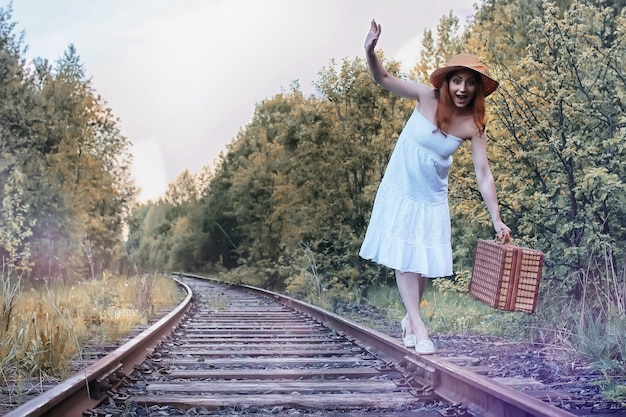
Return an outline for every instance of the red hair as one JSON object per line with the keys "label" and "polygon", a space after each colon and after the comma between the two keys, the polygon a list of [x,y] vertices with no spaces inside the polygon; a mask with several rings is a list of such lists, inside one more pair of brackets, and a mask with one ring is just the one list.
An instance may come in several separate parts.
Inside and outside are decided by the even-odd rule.
{"label": "red hair", "polygon": [[[435,92],[438,103],[436,114],[436,121],[437,129],[445,135],[448,135],[448,129],[452,120],[452,113],[454,109],[454,105],[451,99],[449,89],[449,81],[454,73],[453,71],[446,75],[445,81]],[[478,82],[474,97],[472,101],[469,105],[472,109],[474,122],[478,128],[479,134],[484,133],[485,127],[485,102],[484,87],[482,82]],[[476,74],[478,80],[480,80],[480,74]]]}

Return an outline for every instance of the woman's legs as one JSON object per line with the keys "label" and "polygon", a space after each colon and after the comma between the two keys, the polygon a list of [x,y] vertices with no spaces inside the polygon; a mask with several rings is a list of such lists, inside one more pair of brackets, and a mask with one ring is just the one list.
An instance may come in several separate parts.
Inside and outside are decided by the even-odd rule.
{"label": "woman's legs", "polygon": [[396,269],[396,280],[398,289],[408,314],[407,329],[408,333],[415,333],[417,342],[428,339],[428,332],[424,323],[421,317],[419,308],[426,284],[426,278],[417,273],[407,272],[401,272]]}

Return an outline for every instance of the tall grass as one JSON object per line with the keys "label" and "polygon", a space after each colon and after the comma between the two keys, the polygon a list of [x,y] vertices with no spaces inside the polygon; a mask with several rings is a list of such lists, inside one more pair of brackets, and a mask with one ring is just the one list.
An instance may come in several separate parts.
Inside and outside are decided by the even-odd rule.
{"label": "tall grass", "polygon": [[54,378],[64,378],[71,372],[69,361],[80,352],[86,341],[104,343],[118,340],[135,326],[146,323],[152,312],[175,303],[180,297],[174,282],[162,276],[121,277],[104,274],[97,279],[84,281],[67,286],[61,284],[27,289],[21,288],[5,273],[0,298],[3,308],[0,322],[3,326],[0,332],[0,382],[10,379],[14,380],[33,375],[47,375]]}
{"label": "tall grass", "polygon": [[[528,318],[525,313],[505,312],[495,310],[479,302],[467,294],[453,289],[445,281],[435,280],[428,283],[420,306],[423,320],[432,333],[477,333],[495,335],[508,338],[512,340],[524,340],[528,335]],[[397,289],[395,285],[371,288],[368,292],[367,302],[386,312],[388,317],[399,322],[406,313]]]}
{"label": "tall grass", "polygon": [[[592,258],[593,262],[587,270],[578,271],[567,279],[545,287],[540,297],[537,312],[537,327],[533,329],[532,339],[543,343],[556,343],[569,345],[592,360],[613,360],[622,373],[626,374],[626,280],[625,271],[618,273],[613,266],[613,256],[607,251],[603,256]],[[581,289],[575,297],[570,289],[573,286]]]}
{"label": "tall grass", "polygon": [[[545,287],[541,295],[536,316],[536,327],[532,327],[532,339],[540,343],[567,347],[589,359],[592,365],[606,376],[606,380],[602,387],[604,398],[620,402],[626,407],[626,384],[622,381],[626,380],[626,268],[618,269],[615,265],[615,257],[610,246],[606,245],[598,252],[590,254],[588,268],[578,271],[565,279]],[[573,296],[571,290],[572,286],[580,290]]]}

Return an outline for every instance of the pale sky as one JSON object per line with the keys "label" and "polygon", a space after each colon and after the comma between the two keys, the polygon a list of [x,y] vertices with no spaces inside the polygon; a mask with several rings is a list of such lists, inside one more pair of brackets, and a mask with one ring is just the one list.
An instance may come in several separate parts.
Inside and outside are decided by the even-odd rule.
{"label": "pale sky", "polygon": [[[343,58],[363,57],[363,45],[372,17],[382,24],[382,34],[378,45],[388,57],[400,60],[410,68],[417,60],[424,28],[435,29],[442,15],[454,12],[462,24],[474,13],[473,0],[100,0],[13,0],[13,20],[29,48],[26,58],[42,57],[53,63],[63,55],[69,44],[74,44],[94,88],[121,121],[122,132],[133,144],[133,176],[141,191],[140,200],[158,199],[177,176],[186,169],[196,174],[205,166],[213,166],[219,155],[251,119],[256,103],[286,90],[297,79],[305,95],[315,93],[311,83],[317,79],[317,73],[333,59],[340,63]],[[0,0],[0,6],[6,8],[10,1]]]}

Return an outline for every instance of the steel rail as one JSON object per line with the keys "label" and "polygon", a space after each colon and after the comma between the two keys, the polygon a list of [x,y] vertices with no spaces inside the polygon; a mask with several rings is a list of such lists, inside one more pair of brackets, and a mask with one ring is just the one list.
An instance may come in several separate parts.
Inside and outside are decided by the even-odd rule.
{"label": "steel rail", "polygon": [[63,417],[81,417],[85,411],[98,405],[106,398],[108,391],[117,387],[122,382],[123,378],[131,374],[135,366],[142,362],[154,349],[181,321],[191,306],[192,294],[190,287],[179,280],[174,279],[186,292],[186,297],[174,310],[134,338],[106,356],[62,382],[58,385],[6,414],[5,417],[34,417],[38,416]]}
{"label": "steel rail", "polygon": [[[385,334],[366,327],[333,313],[296,299],[260,288],[239,284],[227,283],[225,284],[243,287],[249,290],[274,299],[284,305],[299,311],[346,335],[359,340],[370,346],[374,351],[384,354],[396,361],[407,363],[414,373],[416,379],[431,386],[437,396],[453,404],[462,404],[467,406],[468,411],[477,416],[488,417],[575,417],[575,415],[524,393],[503,385],[435,356],[418,354],[403,347],[399,341]],[[220,282],[212,278],[188,274],[182,274],[188,277]]]}
{"label": "steel rail", "polygon": [[[419,384],[424,384],[440,398],[456,405],[463,404],[473,415],[487,417],[573,417],[575,415],[523,393],[497,383],[436,356],[420,355],[403,347],[396,339],[309,304],[278,293],[246,285],[222,282],[212,278],[188,274],[179,274],[187,277],[207,280],[242,288],[274,300],[290,308],[300,312],[335,330],[368,346],[373,350],[399,363],[404,363]],[[188,291],[185,301],[169,314],[123,346],[47,392],[8,413],[6,417],[41,416],[81,416],[83,412],[100,404],[110,391],[121,383],[123,378],[129,375],[180,322],[190,307],[192,296],[191,289],[181,281],[175,280]]]}

